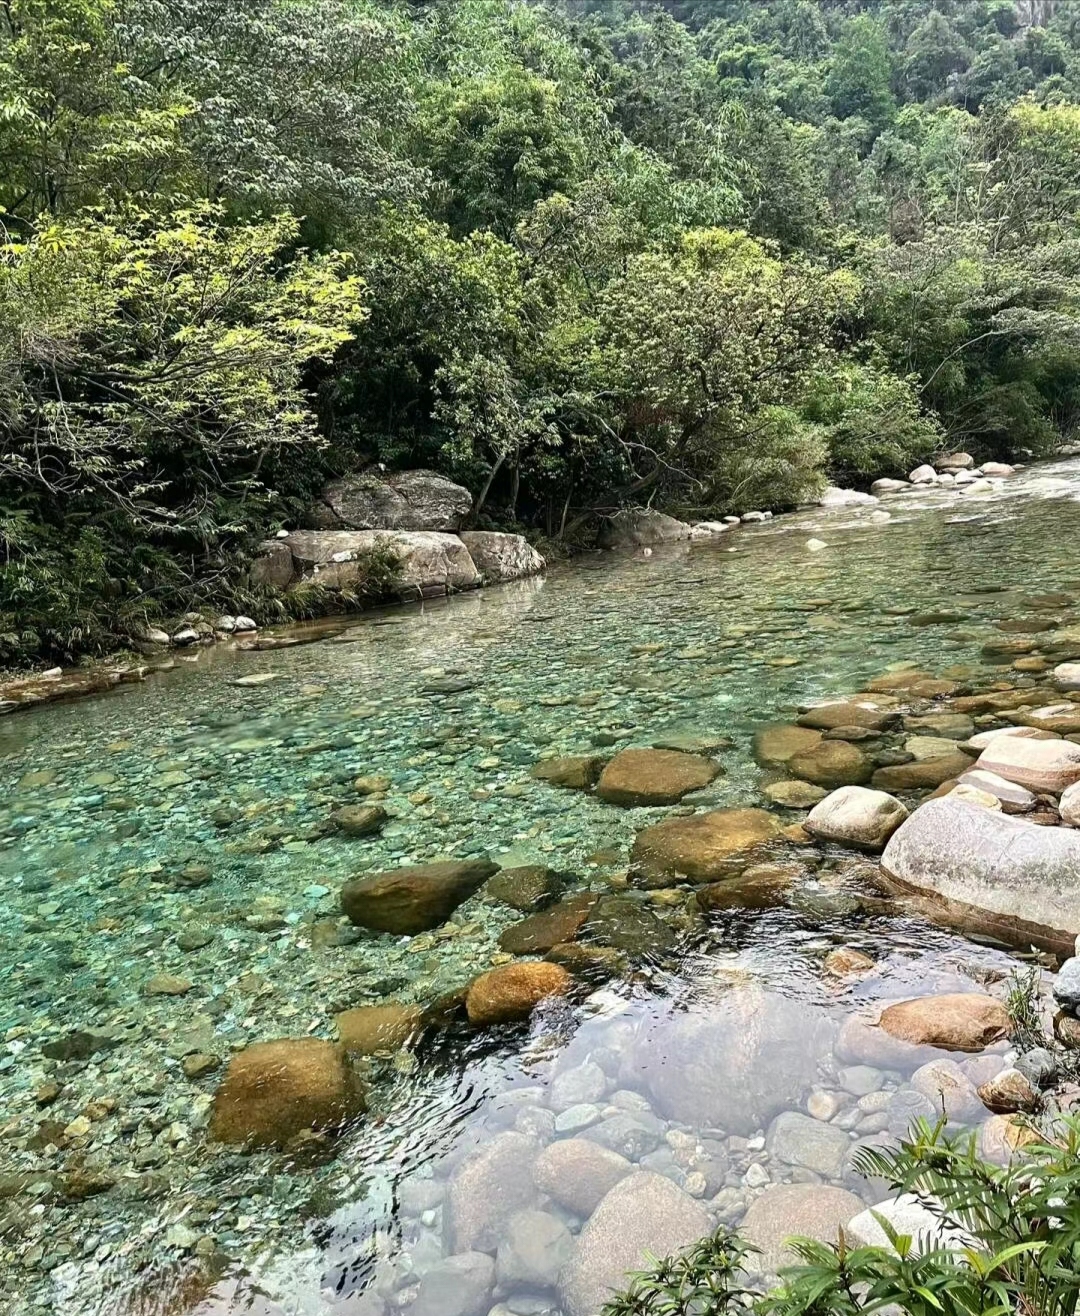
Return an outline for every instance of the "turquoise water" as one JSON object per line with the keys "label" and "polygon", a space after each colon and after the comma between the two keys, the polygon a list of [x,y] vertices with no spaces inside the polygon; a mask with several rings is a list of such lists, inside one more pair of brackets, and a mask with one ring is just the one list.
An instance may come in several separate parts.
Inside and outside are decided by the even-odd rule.
{"label": "turquoise water", "polygon": [[[208,1145],[203,1129],[220,1070],[188,1079],[181,1064],[192,1052],[226,1058],[247,1041],[332,1033],[335,1011],[388,998],[426,1003],[490,967],[497,933],[520,916],[475,896],[446,927],[411,939],[374,936],[338,924],[337,893],[349,876],[436,857],[489,854],[504,867],[541,862],[574,875],[574,886],[620,890],[633,835],[667,810],[622,810],[530,779],[529,767],[547,754],[601,752],[676,735],[730,739],[721,776],[694,804],[759,804],[762,775],[748,754],[752,731],[810,699],[844,694],[901,662],[980,679],[1001,621],[1079,621],[1080,468],[1066,463],[1025,471],[991,499],[940,491],[888,500],[886,523],[862,509],[800,514],[709,541],[635,557],[589,556],[536,580],[332,626],[313,643],[265,653],[212,648],[106,697],[19,714],[0,722],[0,1028],[0,1298],[14,1312],[111,1313],[252,1312],[363,1316],[425,1308],[455,1233],[446,1192],[466,1151],[513,1130],[544,1145],[557,1135],[549,1092],[558,1076],[600,1056],[595,1125],[642,1100],[650,1147],[631,1158],[695,1190],[711,1220],[735,1222],[766,1182],[838,1182],[873,1200],[847,1166],[818,1170],[776,1154],[767,1102],[725,1127],[726,1096],[688,1111],[679,1084],[708,1087],[692,1063],[709,1053],[741,1092],[778,1091],[792,1111],[820,1090],[838,1106],[824,1123],[853,1139],[887,1135],[912,1092],[906,1073],[882,1063],[870,1095],[844,1089],[836,1029],[860,1002],[982,981],[1010,969],[1009,953],[935,929],[874,896],[871,863],[838,854],[814,856],[789,903],[775,910],[692,918],[681,899],[647,906],[677,938],[674,953],[648,956],[580,1004],[542,1011],[529,1029],[445,1033],[372,1069],[372,1113],[327,1156],[299,1164],[267,1153],[245,1156]],[[389,825],[358,841],[325,832],[329,812],[358,798],[352,784],[359,775],[387,775]],[[478,1316],[567,1311],[558,1286],[520,1278],[509,1261]],[[868,951],[879,967],[855,986],[827,980],[820,961],[840,943]],[[765,1022],[760,1047],[742,1047],[744,1011]],[[541,1200],[575,1244],[583,1219]],[[147,994],[147,982],[164,974],[190,985],[177,994]],[[706,1029],[708,1047],[681,1029],[687,1017]],[[656,1055],[668,1066],[662,1083],[648,1075]],[[274,678],[259,686],[233,683],[258,672]]]}

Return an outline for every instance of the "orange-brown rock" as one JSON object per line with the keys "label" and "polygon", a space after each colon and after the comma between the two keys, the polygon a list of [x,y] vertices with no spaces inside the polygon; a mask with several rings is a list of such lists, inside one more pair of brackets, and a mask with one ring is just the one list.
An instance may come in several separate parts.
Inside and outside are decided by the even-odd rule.
{"label": "orange-brown rock", "polygon": [[410,935],[435,927],[446,921],[457,906],[477,891],[497,870],[497,865],[485,859],[458,861],[440,861],[395,869],[362,877],[346,884],[341,891],[341,908],[353,923],[373,930]]}
{"label": "orange-brown rock", "polygon": [[347,1055],[370,1055],[382,1051],[396,1051],[409,1044],[421,1030],[424,1018],[423,1007],[395,1002],[359,1007],[339,1013],[335,1020],[340,1041]]}
{"label": "orange-brown rock", "polygon": [[761,728],[755,735],[753,753],[757,764],[766,767],[784,767],[794,755],[810,751],[822,741],[822,732],[813,729],[787,724],[779,724]]}
{"label": "orange-brown rock", "polygon": [[666,886],[675,875],[704,883],[737,874],[755,859],[762,848],[780,832],[780,822],[773,814],[749,807],[717,810],[662,822],[639,832],[630,855],[636,876],[647,886]]}
{"label": "orange-brown rock", "polygon": [[786,766],[793,775],[827,789],[833,789],[845,785],[861,785],[869,782],[874,770],[873,761],[855,745],[842,740],[824,740],[819,744],[805,752],[793,756]]}
{"label": "orange-brown rock", "polygon": [[720,772],[718,765],[705,756],[677,751],[660,749],[626,749],[615,755],[604,768],[597,785],[597,794],[607,802],[625,807],[673,805],[688,793],[708,786]]}
{"label": "orange-brown rock", "polygon": [[796,862],[756,864],[748,867],[738,876],[702,887],[695,893],[696,904],[703,911],[730,909],[748,909],[767,908],[781,903],[795,881],[806,876],[806,870],[802,864]]}
{"label": "orange-brown rock", "polygon": [[573,982],[571,975],[560,965],[545,961],[502,965],[480,976],[470,986],[466,999],[466,1008],[470,1022],[482,1026],[527,1019],[536,1005],[547,997],[568,994]]}
{"label": "orange-brown rock", "polygon": [[213,1140],[238,1145],[256,1147],[283,1146],[302,1132],[336,1130],[365,1110],[363,1085],[346,1061],[342,1048],[328,1041],[312,1038],[278,1040],[250,1045],[234,1056],[214,1097],[209,1133]]}
{"label": "orange-brown rock", "polygon": [[1009,1035],[1010,1019],[1005,1006],[993,997],[982,993],[959,993],[917,998],[888,1006],[881,1014],[880,1025],[890,1036],[917,1045],[926,1045],[954,1051],[978,1052]]}

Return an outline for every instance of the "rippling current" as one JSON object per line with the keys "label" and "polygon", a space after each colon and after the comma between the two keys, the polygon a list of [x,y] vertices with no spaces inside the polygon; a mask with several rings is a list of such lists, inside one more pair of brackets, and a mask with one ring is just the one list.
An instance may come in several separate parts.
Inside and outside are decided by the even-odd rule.
{"label": "rippling current", "polygon": [[[558,1180],[554,1143],[584,1140],[676,1185],[708,1226],[738,1223],[777,1184],[832,1186],[872,1204],[881,1189],[858,1176],[852,1153],[896,1136],[928,1100],[899,1057],[856,1053],[841,1028],[862,1003],[999,981],[1019,963],[1011,952],[938,929],[875,896],[865,861],[822,855],[783,904],[691,918],[682,898],[640,897],[672,931],[673,950],[638,955],[626,972],[579,1001],[542,1007],[528,1027],[471,1032],[458,1024],[370,1067],[370,1112],[331,1146],[302,1157],[221,1149],[204,1136],[210,1101],[230,1054],[254,1040],[333,1035],[336,1011],[382,1000],[428,1003],[490,968],[499,932],[520,916],[477,895],[438,931],[404,939],[351,930],[338,919],[337,892],[348,877],[436,857],[489,855],[504,867],[541,862],[572,876],[570,888],[621,889],[633,835],[667,811],[620,808],[531,779],[528,769],[544,755],[600,752],[667,739],[732,743],[717,755],[726,773],[693,800],[701,805],[761,804],[762,775],[749,754],[753,729],[821,696],[844,695],[896,664],[964,678],[984,673],[983,645],[1010,619],[1080,622],[1080,464],[1032,467],[991,497],[914,491],[883,502],[889,521],[864,508],[809,512],[644,556],[587,555],[536,580],[311,629],[312,643],[265,653],[210,648],[113,695],[8,717],[0,732],[0,1305],[5,1311],[83,1316],[283,1316],[590,1316],[588,1258],[597,1215]],[[388,776],[390,823],[376,836],[347,840],[322,825],[362,775]],[[822,973],[824,955],[841,944],[870,954],[877,967],[854,984]],[[959,1064],[968,1087],[1000,1067],[1000,1048]],[[987,1112],[957,1105],[956,1124],[976,1126]]]}

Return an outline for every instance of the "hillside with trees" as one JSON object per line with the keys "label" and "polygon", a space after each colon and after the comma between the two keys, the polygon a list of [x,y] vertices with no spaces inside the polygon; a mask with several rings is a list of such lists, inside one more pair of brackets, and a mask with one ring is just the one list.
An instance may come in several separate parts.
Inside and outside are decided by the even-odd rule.
{"label": "hillside with trees", "polygon": [[0,661],[108,649],[134,626],[197,606],[266,610],[244,575],[256,543],[296,523],[325,480],[372,465],[436,468],[473,490],[477,525],[513,527],[568,544],[591,541],[599,515],[639,502],[696,517],[795,504],[824,485],[902,473],[939,448],[963,447],[983,458],[1045,455],[1080,418],[1080,7],[1048,0],[383,0],[9,0],[0,22]]}

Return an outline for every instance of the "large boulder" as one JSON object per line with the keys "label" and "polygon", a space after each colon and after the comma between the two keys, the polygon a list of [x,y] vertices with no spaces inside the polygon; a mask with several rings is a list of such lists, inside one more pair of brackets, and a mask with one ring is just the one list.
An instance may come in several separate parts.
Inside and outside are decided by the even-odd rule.
{"label": "large boulder", "polygon": [[853,1217],[865,1210],[865,1202],[850,1191],[830,1186],[813,1184],[792,1184],[770,1188],[752,1202],[739,1228],[740,1235],[759,1250],[759,1255],[749,1257],[748,1265],[769,1275],[776,1275],[783,1267],[802,1263],[787,1244],[792,1237],[807,1237],[822,1243],[836,1244],[840,1231]]}
{"label": "large boulder", "polygon": [[431,470],[416,470],[387,474],[369,471],[332,482],[323,489],[320,501],[312,510],[312,524],[321,529],[432,531],[457,531],[471,513],[473,500],[468,490]]}
{"label": "large boulder", "polygon": [[234,1056],[214,1097],[208,1136],[215,1141],[251,1147],[282,1146],[301,1133],[337,1129],[365,1110],[364,1087],[346,1060],[341,1048],[327,1041],[311,1038],[278,1040],[250,1045]]}
{"label": "large boulder", "polygon": [[704,883],[736,875],[751,863],[756,853],[780,832],[781,825],[776,816],[761,809],[736,808],[718,810],[665,821],[645,829],[636,836],[631,856],[636,874],[645,885],[666,886],[679,876]]}
{"label": "large boulder", "polygon": [[321,584],[337,588],[354,588],[366,584],[370,554],[389,555],[395,563],[391,584],[392,591],[405,600],[439,596],[476,587],[481,583],[481,577],[465,545],[457,535],[430,531],[294,531],[282,542],[290,548],[301,581],[317,580]]}
{"label": "large boulder", "polygon": [[362,877],[347,883],[341,891],[341,908],[351,922],[369,929],[401,935],[411,935],[439,926],[497,870],[497,865],[486,859],[459,861],[448,860],[390,870]]}
{"label": "large boulder", "polygon": [[[1080,928],[1080,832],[1062,828],[1040,826],[949,797],[927,801],[893,834],[882,857],[882,870],[900,889],[929,897],[942,912],[1016,943],[1037,942],[1051,949],[1070,949]],[[1057,742],[1015,741],[1006,743],[1038,746]]]}
{"label": "large boulder", "polygon": [[752,985],[729,990],[707,1006],[688,1011],[664,1009],[641,1026],[634,1045],[635,1066],[652,1096],[656,1110],[667,1118],[698,1128],[718,1128],[741,1137],[753,1133],[782,1111],[798,1105],[814,1081],[820,1060],[830,1052],[835,1028],[824,1011]]}
{"label": "large boulder", "polygon": [[1042,791],[1061,792],[1080,779],[1080,745],[1061,739],[1033,739],[1015,737],[996,737],[984,749],[977,762],[977,767],[1037,792]]}
{"label": "large boulder", "polygon": [[905,806],[888,794],[858,786],[845,786],[833,792],[812,809],[803,824],[807,831],[819,838],[872,851],[881,850],[892,834],[909,815]]}
{"label": "large boulder", "polygon": [[913,1245],[913,1255],[918,1256],[929,1250],[944,1248],[960,1249],[971,1245],[972,1240],[959,1231],[944,1224],[942,1218],[943,1209],[932,1210],[915,1194],[905,1194],[865,1210],[850,1220],[846,1230],[850,1243],[860,1247],[892,1248],[893,1244],[881,1222],[883,1218],[896,1234],[909,1237]]}
{"label": "large boulder", "polygon": [[826,508],[839,508],[862,505],[876,505],[879,500],[874,494],[869,494],[836,486],[828,486],[823,492],[817,501],[817,505]]}
{"label": "large boulder", "polygon": [[673,805],[685,795],[709,785],[721,771],[712,760],[701,755],[661,749],[626,749],[615,755],[604,768],[597,784],[597,794],[607,802],[625,807]]}
{"label": "large boulder", "polygon": [[590,1216],[605,1195],[634,1169],[633,1163],[616,1152],[584,1138],[571,1138],[554,1142],[540,1152],[533,1166],[533,1177],[539,1189],[567,1210],[582,1218]]}
{"label": "large boulder", "polygon": [[541,573],[545,567],[545,559],[522,535],[484,531],[462,531],[459,536],[465,545],[484,585],[519,579]]}
{"label": "large boulder", "polygon": [[870,701],[854,700],[840,700],[810,707],[798,717],[798,726],[825,731],[841,727],[859,727],[872,730],[882,730],[899,721],[899,714],[891,708],[884,708]]}
{"label": "large boulder", "polygon": [[689,524],[654,510],[645,508],[621,510],[605,520],[598,535],[598,543],[601,548],[625,550],[687,540],[692,537],[693,529]]}
{"label": "large boulder", "polygon": [[259,545],[259,554],[252,562],[248,571],[249,582],[254,586],[261,586],[281,591],[287,589],[293,582],[297,573],[297,567],[290,548],[282,539],[270,539]]}
{"label": "large boulder", "polygon": [[975,1053],[1008,1036],[1010,1029],[1009,1013],[1001,1002],[985,993],[972,992],[920,997],[888,1005],[880,1015],[879,1026],[892,1037],[915,1046],[930,1046],[945,1050]]}
{"label": "large boulder", "polygon": [[393,1002],[357,1007],[340,1013],[334,1018],[341,1043],[347,1054],[365,1056],[388,1050],[396,1051],[412,1042],[423,1030],[424,1012],[422,1006]]}
{"label": "large boulder", "polygon": [[710,1232],[710,1219],[703,1206],[662,1175],[651,1172],[637,1172],[621,1180],[610,1190],[580,1233],[578,1250],[564,1271],[558,1288],[567,1316],[595,1316],[609,1299],[628,1284],[628,1273],[648,1267],[650,1259],[669,1256],[698,1241]]}

